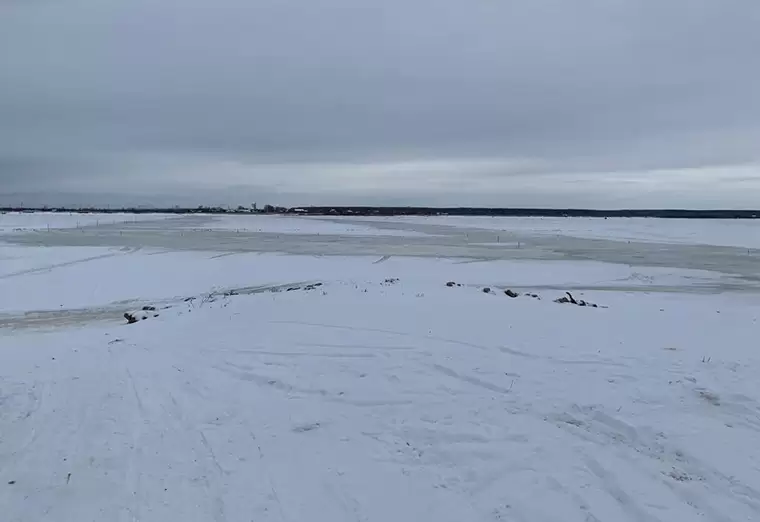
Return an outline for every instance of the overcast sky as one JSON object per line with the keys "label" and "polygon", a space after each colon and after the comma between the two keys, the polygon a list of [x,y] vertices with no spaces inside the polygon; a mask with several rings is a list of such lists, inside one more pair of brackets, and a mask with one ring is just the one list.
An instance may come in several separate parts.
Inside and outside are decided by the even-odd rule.
{"label": "overcast sky", "polygon": [[573,207],[760,207],[760,2],[753,0],[0,0],[0,203],[161,203],[396,204]]}

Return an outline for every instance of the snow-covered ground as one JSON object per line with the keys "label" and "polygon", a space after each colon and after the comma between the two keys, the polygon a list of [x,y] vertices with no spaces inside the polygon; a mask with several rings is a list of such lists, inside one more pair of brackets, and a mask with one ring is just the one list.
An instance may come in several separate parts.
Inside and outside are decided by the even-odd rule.
{"label": "snow-covered ground", "polygon": [[[196,237],[192,249],[156,248],[159,238],[170,246],[195,223],[179,219],[123,225],[117,233],[102,231],[104,246],[44,246],[101,237],[101,226],[68,235],[43,232],[5,236],[0,259],[0,520],[7,521],[361,521],[760,521],[760,351],[760,296],[744,257],[719,274],[712,263],[700,270],[682,268],[681,246],[656,266],[553,258],[515,259],[433,256],[436,248],[481,254],[481,250],[433,234],[424,256],[394,256],[399,244],[378,236],[373,248],[388,255],[367,255],[366,239],[350,232],[333,240],[345,253],[353,244],[360,255],[283,255],[274,241],[269,251],[207,249]],[[123,313],[153,306],[145,321],[127,325]],[[598,307],[555,303],[566,292]],[[747,255],[746,250],[721,249],[721,259]],[[149,237],[152,246],[125,246]],[[521,294],[514,299],[504,294],[507,287]]]}

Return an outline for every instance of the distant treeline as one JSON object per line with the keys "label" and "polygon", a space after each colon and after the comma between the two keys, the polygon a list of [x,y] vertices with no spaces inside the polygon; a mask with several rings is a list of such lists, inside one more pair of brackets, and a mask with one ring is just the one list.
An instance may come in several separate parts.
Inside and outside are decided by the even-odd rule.
{"label": "distant treeline", "polygon": [[696,219],[760,219],[760,210],[698,210],[676,209],[625,209],[615,210],[569,209],[505,208],[480,208],[460,207],[446,208],[428,207],[312,206],[287,208],[266,205],[260,209],[240,206],[235,208],[213,207],[202,207],[184,208],[179,207],[161,208],[76,208],[48,207],[40,208],[12,207],[0,208],[0,212],[48,212],[71,213],[121,213],[142,214],[155,213],[178,214],[286,214],[328,216],[499,216],[524,217],[594,217],[598,218],[615,217],[634,217]]}

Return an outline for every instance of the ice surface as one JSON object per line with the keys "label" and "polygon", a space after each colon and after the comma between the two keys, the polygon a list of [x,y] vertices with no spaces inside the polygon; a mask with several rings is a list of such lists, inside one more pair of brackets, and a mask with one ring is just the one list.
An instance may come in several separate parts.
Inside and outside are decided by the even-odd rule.
{"label": "ice surface", "polygon": [[[440,216],[422,217],[386,217],[389,222],[416,223],[432,225],[440,224],[465,228],[479,228],[498,231],[527,232],[542,235],[596,239],[609,239],[619,241],[636,241],[742,247],[760,249],[760,220],[711,220],[689,219],[625,218],[579,218],[575,217],[559,218],[537,217],[459,217]],[[374,222],[378,218],[368,218]]]}
{"label": "ice surface", "polygon": [[41,231],[72,228],[76,229],[89,226],[111,225],[170,218],[171,216],[163,214],[132,214],[116,213],[108,214],[86,213],[64,213],[42,212],[29,213],[15,212],[0,213],[0,234],[19,233],[34,231]]}
{"label": "ice surface", "polygon": [[[280,234],[348,235],[371,236],[397,236],[412,237],[425,235],[418,232],[399,230],[374,228],[370,223],[361,225],[324,220],[319,218],[272,215],[243,215],[223,215],[205,216],[209,218],[202,228],[209,230],[244,232],[258,232]],[[195,228],[192,224],[186,228]]]}
{"label": "ice surface", "polygon": [[[173,225],[144,222],[48,233],[12,234],[13,244],[0,244],[0,503],[3,521],[358,521],[735,521],[760,519],[760,353],[758,349],[760,298],[747,261],[725,262],[726,271],[685,269],[683,258],[671,254],[658,266],[567,259],[527,259],[378,255],[407,238],[378,238],[371,256],[361,236],[335,236],[336,249],[355,248],[360,255],[286,255],[275,251],[293,242],[270,242],[270,252],[218,248],[229,236],[214,236],[215,249],[173,249],[188,222],[182,218]],[[106,236],[102,246],[43,246],[78,237],[96,238]],[[554,303],[567,290],[602,309]],[[454,233],[441,229],[428,248],[445,250]],[[127,325],[123,313],[156,306],[137,324]],[[154,241],[150,248],[108,244],[129,237]],[[727,248],[719,251],[725,260],[747,255]],[[522,294],[515,299],[503,294],[506,287]],[[244,236],[252,243],[268,236]]]}

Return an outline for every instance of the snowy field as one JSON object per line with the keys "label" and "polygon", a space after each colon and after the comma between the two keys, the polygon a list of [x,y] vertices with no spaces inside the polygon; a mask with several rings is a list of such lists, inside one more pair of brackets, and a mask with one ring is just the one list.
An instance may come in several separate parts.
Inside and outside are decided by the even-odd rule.
{"label": "snowy field", "polygon": [[[47,225],[43,216],[16,215],[13,230],[0,237],[0,504],[3,521],[367,521],[666,522],[670,521],[760,521],[760,323],[760,256],[751,222],[673,222],[656,219],[649,237],[634,220],[573,220],[563,235],[559,219],[548,234],[541,220],[495,220],[490,227],[466,218],[351,220],[265,217],[158,216],[137,220],[99,216]],[[128,325],[123,313],[136,310],[147,319]],[[569,292],[576,304],[554,302]]]}

